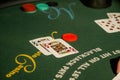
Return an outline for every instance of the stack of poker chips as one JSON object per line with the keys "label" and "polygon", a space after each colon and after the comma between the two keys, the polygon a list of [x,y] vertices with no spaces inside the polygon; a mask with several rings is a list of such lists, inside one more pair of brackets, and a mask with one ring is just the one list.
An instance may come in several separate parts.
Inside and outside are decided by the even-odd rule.
{"label": "stack of poker chips", "polygon": [[36,9],[40,10],[45,11],[43,10],[48,10],[49,8],[49,6],[57,6],[58,5],[57,2],[48,2],[46,3],[39,3],[35,5],[36,4],[30,3],[26,3],[22,5],[22,10],[27,13],[34,13],[38,10]]}
{"label": "stack of poker chips", "polygon": [[23,4],[22,7],[23,11],[29,13],[35,13],[36,11],[36,6],[35,5],[31,3],[26,3],[28,4]]}

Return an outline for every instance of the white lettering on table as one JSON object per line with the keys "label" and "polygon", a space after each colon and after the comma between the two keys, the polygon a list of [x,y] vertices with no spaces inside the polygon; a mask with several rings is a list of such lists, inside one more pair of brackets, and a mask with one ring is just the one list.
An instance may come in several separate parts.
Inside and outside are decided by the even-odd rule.
{"label": "white lettering on table", "polygon": [[[64,66],[59,70],[55,76],[56,77],[52,80],[55,80],[63,78],[63,77],[67,71],[69,68],[70,70],[70,66],[71,67],[77,63],[78,62],[85,58],[98,52],[102,51],[102,49],[98,47],[96,48],[95,48],[85,52],[84,53],[77,56],[65,64],[65,66]],[[79,70],[85,70],[91,65],[87,62],[86,62],[82,64],[77,68],[79,69],[77,71],[73,71],[75,72],[71,75],[73,76],[77,79],[81,73],[82,72],[78,71]],[[69,79],[72,80],[72,78]]]}

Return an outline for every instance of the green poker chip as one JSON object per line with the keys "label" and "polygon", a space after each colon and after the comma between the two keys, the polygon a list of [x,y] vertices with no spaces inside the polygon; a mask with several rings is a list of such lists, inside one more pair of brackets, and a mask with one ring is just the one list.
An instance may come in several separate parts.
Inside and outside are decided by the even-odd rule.
{"label": "green poker chip", "polygon": [[45,11],[43,10],[48,10],[49,8],[48,4],[42,3],[38,3],[40,4],[36,4],[37,9],[40,10]]}

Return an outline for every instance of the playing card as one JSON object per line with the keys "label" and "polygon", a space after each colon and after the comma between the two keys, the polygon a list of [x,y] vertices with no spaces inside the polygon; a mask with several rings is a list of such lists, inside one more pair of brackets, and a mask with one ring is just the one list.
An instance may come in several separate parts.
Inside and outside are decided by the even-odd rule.
{"label": "playing card", "polygon": [[108,17],[111,18],[115,18],[120,17],[120,13],[107,13]]}
{"label": "playing card", "polygon": [[59,58],[73,54],[79,53],[78,52],[78,51],[70,45],[63,40],[61,39],[55,39],[55,40],[47,42],[47,43],[49,47],[49,49],[48,50],[52,52],[52,53],[55,57]]}
{"label": "playing card", "polygon": [[47,47],[46,42],[51,41],[54,39],[49,36],[47,36],[45,37],[37,38],[29,41],[32,45],[42,52],[44,55],[50,55],[52,53],[47,49],[48,45]]}
{"label": "playing card", "polygon": [[113,21],[109,19],[102,19],[98,20],[95,20],[96,23],[103,29],[107,32],[109,33],[113,33],[118,32],[120,28],[119,28],[115,22],[111,22]]}
{"label": "playing card", "polygon": [[111,80],[120,80],[120,73],[119,73]]}
{"label": "playing card", "polygon": [[108,17],[112,20],[113,23],[114,21],[115,25],[116,23],[119,28],[118,30],[120,31],[120,13],[107,13]]}

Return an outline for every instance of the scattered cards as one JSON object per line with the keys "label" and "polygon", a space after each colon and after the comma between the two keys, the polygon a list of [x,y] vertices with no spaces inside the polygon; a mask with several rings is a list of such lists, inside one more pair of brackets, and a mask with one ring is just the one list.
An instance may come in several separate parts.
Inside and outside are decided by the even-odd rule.
{"label": "scattered cards", "polygon": [[49,55],[53,54],[56,58],[59,58],[64,57],[69,55],[78,53],[78,51],[66,42],[62,39],[54,39],[49,36],[46,37],[45,37],[34,39],[29,41],[32,45],[42,52],[43,54],[48,56]]}
{"label": "scattered cards", "polygon": [[104,19],[96,20],[95,21],[100,27],[108,33],[111,33],[120,32],[120,13],[107,13],[107,14],[109,18],[108,19]]}

